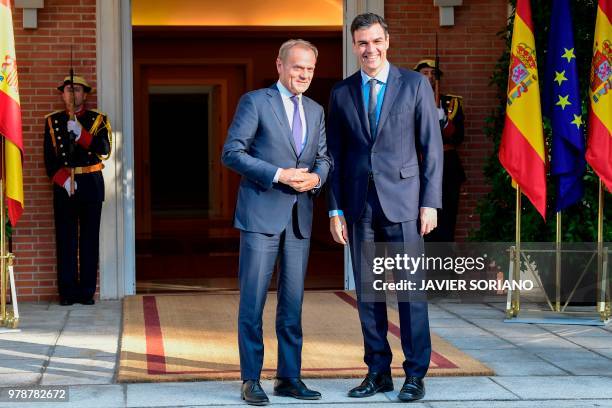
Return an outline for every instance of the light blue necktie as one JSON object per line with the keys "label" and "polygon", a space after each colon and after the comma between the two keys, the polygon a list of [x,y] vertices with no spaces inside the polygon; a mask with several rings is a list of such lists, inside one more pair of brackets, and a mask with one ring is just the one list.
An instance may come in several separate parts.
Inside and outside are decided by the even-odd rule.
{"label": "light blue necktie", "polygon": [[376,85],[378,81],[373,78],[369,80],[369,87],[370,87],[369,91],[368,112],[368,118],[371,136],[374,138],[376,134],[377,125],[376,110],[377,102],[377,98]]}

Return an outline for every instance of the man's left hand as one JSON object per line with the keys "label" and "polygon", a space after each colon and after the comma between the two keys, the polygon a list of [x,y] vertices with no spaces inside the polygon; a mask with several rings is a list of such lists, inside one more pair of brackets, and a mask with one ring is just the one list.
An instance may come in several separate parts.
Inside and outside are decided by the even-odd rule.
{"label": "man's left hand", "polygon": [[429,233],[437,227],[437,209],[433,208],[425,207],[420,207],[420,222],[421,226],[420,231],[420,235],[423,236]]}

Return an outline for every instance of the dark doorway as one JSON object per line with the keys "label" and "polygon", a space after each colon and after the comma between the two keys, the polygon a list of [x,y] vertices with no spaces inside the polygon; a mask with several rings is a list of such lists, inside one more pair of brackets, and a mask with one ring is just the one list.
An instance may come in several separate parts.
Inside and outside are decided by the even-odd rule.
{"label": "dark doorway", "polygon": [[[178,93],[177,89],[156,88],[149,92],[149,110],[151,185],[151,208],[153,216],[207,217],[209,209],[209,176],[208,172],[209,154],[209,93]],[[197,126],[193,126],[193,118],[198,118]],[[197,188],[193,182],[194,178],[198,179]],[[174,165],[169,167],[169,162]]]}

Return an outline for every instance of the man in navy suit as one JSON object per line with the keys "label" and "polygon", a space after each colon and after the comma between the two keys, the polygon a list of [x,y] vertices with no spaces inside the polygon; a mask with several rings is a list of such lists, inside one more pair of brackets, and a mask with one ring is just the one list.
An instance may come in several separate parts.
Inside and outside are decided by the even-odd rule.
{"label": "man in navy suit", "polygon": [[[442,193],[443,150],[437,111],[431,86],[423,75],[393,66],[387,60],[386,55],[389,45],[388,27],[383,18],[374,13],[358,15],[352,22],[353,51],[359,60],[361,69],[335,86],[331,93],[327,130],[329,150],[334,162],[329,191],[330,229],[335,241],[342,244],[349,242],[358,300],[358,308],[364,339],[365,353],[364,360],[368,367],[368,374],[361,385],[349,391],[350,397],[365,397],[392,390],[391,368],[392,354],[387,338],[387,320],[386,303],[363,300],[362,284],[373,271],[361,268],[365,249],[374,242],[400,243],[418,249],[417,257],[423,245],[422,237],[436,227],[437,217],[436,209],[441,207]],[[403,364],[406,380],[398,396],[401,400],[410,401],[422,398],[425,393],[423,379],[429,367],[431,348],[426,301],[399,301],[398,305],[400,318],[401,340],[405,359]]]}
{"label": "man in navy suit", "polygon": [[300,378],[302,340],[301,317],[305,274],[307,267],[313,210],[313,197],[325,182],[332,163],[327,153],[323,107],[302,94],[308,89],[313,77],[318,50],[310,43],[302,40],[289,40],[281,46],[276,62],[279,79],[272,87],[247,93],[240,100],[223,149],[222,160],[225,165],[242,175],[238,193],[234,224],[240,231],[239,281],[240,295],[238,330],[242,385],[241,396],[250,405],[266,405],[269,401],[259,382],[264,356],[262,325],[262,315],[268,289],[277,257],[280,263],[277,298],[276,329],[278,344],[277,378],[274,388],[274,394],[302,399],[320,399],[321,394],[306,387]]}

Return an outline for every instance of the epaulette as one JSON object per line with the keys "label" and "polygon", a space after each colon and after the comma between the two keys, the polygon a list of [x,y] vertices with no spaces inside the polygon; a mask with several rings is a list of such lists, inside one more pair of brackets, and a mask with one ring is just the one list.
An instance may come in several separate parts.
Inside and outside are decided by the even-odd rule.
{"label": "epaulette", "polygon": [[449,120],[454,120],[457,115],[459,110],[463,108],[463,104],[462,97],[457,95],[449,94],[444,95],[448,98],[446,102],[446,108],[448,116],[447,116]]}
{"label": "epaulette", "polygon": [[62,110],[57,110],[46,115],[45,114],[45,118],[47,118],[61,112],[64,112],[63,108]]}
{"label": "epaulette", "polygon": [[107,116],[108,116],[107,114],[96,109],[89,109],[89,110],[97,113],[106,117]]}
{"label": "epaulette", "polygon": [[446,96],[453,98],[463,99],[462,98],[462,96],[451,94],[446,94]]}

